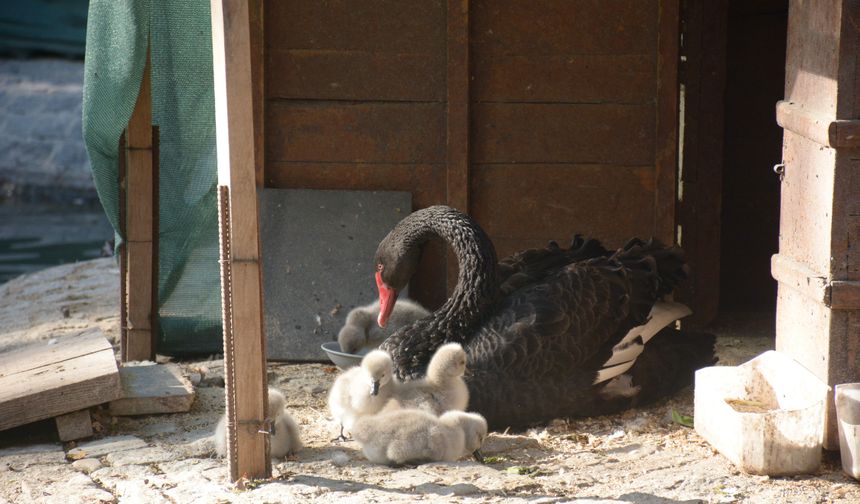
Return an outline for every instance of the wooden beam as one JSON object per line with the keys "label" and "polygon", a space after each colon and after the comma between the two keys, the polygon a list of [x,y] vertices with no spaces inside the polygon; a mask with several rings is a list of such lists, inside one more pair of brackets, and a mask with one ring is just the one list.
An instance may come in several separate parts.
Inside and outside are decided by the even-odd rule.
{"label": "wooden beam", "polygon": [[151,85],[150,77],[151,71],[150,58],[148,53],[138,97],[125,134],[124,171],[126,185],[125,229],[123,252],[125,256],[125,312],[126,320],[122,321],[124,335],[121,355],[122,361],[153,360],[155,355],[154,334],[154,312],[156,305],[153,301],[156,290],[153,285],[157,278],[157,265],[154,260],[155,243],[154,236],[157,207],[154,203],[156,198],[157,172],[154,168],[152,114]]}
{"label": "wooden beam", "polygon": [[260,432],[265,425],[267,403],[266,396],[267,386],[265,340],[262,312],[262,289],[259,244],[259,218],[257,206],[254,95],[251,59],[251,24],[248,2],[240,0],[211,0],[218,172],[221,243],[222,290],[229,469],[232,479],[269,477],[271,473],[268,437]]}
{"label": "wooden beam", "polygon": [[832,119],[820,116],[813,112],[805,109],[799,104],[788,101],[778,101],[776,108],[776,121],[782,127],[817,143],[832,148],[855,148],[860,147],[860,120],[846,119]]}
{"label": "wooden beam", "polygon": [[676,182],[678,142],[678,67],[680,38],[679,33],[680,14],[679,9],[679,0],[660,0],[659,4],[658,25],[659,25],[657,71],[658,81],[656,117],[655,162],[656,179],[655,200],[655,216],[654,235],[666,243],[674,243],[676,231],[675,220]]}

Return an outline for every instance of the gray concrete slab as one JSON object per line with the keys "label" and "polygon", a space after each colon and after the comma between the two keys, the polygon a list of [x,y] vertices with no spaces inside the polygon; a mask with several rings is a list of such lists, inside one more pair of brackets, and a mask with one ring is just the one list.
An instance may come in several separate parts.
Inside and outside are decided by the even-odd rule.
{"label": "gray concrete slab", "polygon": [[335,340],[349,310],[377,298],[374,276],[373,257],[379,243],[395,224],[411,212],[411,194],[407,192],[323,191],[312,190],[264,189],[260,195],[261,235],[267,351],[270,360],[326,361],[320,347],[323,342]]}

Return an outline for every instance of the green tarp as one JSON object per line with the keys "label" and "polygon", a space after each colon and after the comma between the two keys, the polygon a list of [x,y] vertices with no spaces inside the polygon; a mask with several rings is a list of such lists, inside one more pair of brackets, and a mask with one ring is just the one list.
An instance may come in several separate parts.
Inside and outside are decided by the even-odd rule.
{"label": "green tarp", "polygon": [[91,0],[87,26],[83,112],[83,129],[97,191],[110,221],[118,231],[118,141],[131,115],[141,82],[148,44],[151,51],[153,122],[160,128],[159,250],[158,313],[159,317],[158,352],[169,355],[221,352],[221,327],[220,288],[216,202],[216,156],[210,16],[208,0]]}

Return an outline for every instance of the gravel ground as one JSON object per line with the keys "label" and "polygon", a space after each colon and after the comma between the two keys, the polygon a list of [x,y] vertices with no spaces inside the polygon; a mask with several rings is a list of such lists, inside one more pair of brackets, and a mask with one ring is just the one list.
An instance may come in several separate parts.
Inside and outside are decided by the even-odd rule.
{"label": "gravel ground", "polygon": [[[50,421],[0,433],[0,502],[146,502],[411,502],[415,500],[449,502],[626,502],[649,503],[700,502],[860,502],[860,485],[842,474],[836,454],[825,454],[821,471],[815,475],[781,478],[747,475],[738,471],[691,429],[672,422],[672,410],[692,416],[692,390],[687,390],[665,402],[610,417],[553,421],[549,425],[522,432],[492,433],[484,446],[488,464],[465,461],[393,468],[369,464],[353,442],[332,443],[337,430],[328,417],[325,404],[327,391],[338,371],[332,366],[319,364],[269,364],[269,382],[287,395],[289,409],[299,424],[306,447],[289,459],[274,461],[272,480],[230,484],[224,460],[214,457],[210,435],[223,408],[223,363],[220,359],[178,362],[189,378],[197,384],[197,399],[189,413],[135,417],[112,417],[102,408],[91,409],[97,435],[90,441],[63,444],[53,441]],[[118,321],[118,274],[110,258],[63,266],[18,278],[0,287],[0,352],[31,342],[60,338],[96,325],[116,342]],[[736,315],[714,325],[722,364],[738,364],[772,347],[772,321],[755,315]]]}

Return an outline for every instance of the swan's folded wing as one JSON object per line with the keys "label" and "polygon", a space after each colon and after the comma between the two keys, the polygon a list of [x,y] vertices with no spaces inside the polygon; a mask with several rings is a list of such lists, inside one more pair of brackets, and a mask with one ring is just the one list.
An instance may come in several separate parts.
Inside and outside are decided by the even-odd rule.
{"label": "swan's folded wing", "polygon": [[582,374],[583,380],[590,382],[599,365],[610,357],[612,345],[627,331],[619,332],[629,312],[628,292],[624,275],[585,265],[573,265],[540,282],[518,290],[507,297],[505,301],[485,323],[470,345],[470,365],[505,373],[510,376],[535,377],[558,377]]}
{"label": "swan's folded wing", "polygon": [[561,248],[556,242],[551,242],[544,248],[530,249],[518,252],[499,261],[498,268],[498,280],[502,294],[507,295],[519,289],[544,279],[571,263],[599,257],[609,256],[609,252],[597,240],[589,239],[576,235],[568,249]]}

